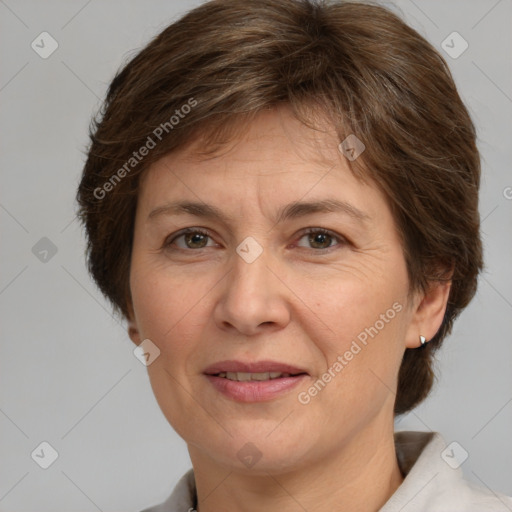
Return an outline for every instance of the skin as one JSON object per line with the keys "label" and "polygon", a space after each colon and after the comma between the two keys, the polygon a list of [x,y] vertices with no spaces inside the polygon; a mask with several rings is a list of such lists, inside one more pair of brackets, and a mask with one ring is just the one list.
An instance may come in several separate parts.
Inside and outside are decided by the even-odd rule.
{"label": "skin", "polygon": [[[339,141],[325,119],[323,131],[315,131],[298,122],[286,107],[261,112],[230,146],[209,160],[197,158],[200,141],[161,159],[150,168],[141,183],[136,216],[130,279],[132,302],[129,335],[136,345],[149,338],[160,350],[160,356],[147,368],[154,394],[167,420],[187,443],[195,474],[200,511],[378,510],[404,480],[397,465],[393,439],[393,409],[398,371],[405,347],[418,348],[420,333],[430,340],[441,326],[450,284],[433,285],[427,294],[410,292],[403,250],[388,203],[377,187],[354,177],[343,154],[337,148]],[[306,369],[309,375],[300,386],[268,402],[238,403],[220,394],[202,374],[207,365],[226,359],[249,361],[274,360]],[[372,326],[397,302],[402,308],[306,406],[297,397],[325,373],[365,328]],[[368,217],[363,223],[344,212],[319,212],[277,223],[276,212],[289,202],[328,199],[344,200]],[[168,202],[184,199],[212,204],[229,217],[229,222],[192,215],[148,214]],[[238,245],[251,235],[264,251],[250,264],[235,252]],[[250,469],[236,455],[250,441],[262,456]],[[207,229],[211,237],[189,239],[175,235],[181,228]],[[327,228],[334,236],[324,238],[303,233],[305,228]]]}

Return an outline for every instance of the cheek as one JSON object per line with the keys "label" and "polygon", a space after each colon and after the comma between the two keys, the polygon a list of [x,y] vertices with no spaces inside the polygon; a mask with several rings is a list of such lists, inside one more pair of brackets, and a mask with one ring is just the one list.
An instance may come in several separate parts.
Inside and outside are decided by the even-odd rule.
{"label": "cheek", "polygon": [[407,285],[402,272],[389,273],[389,278],[382,274],[371,279],[355,279],[350,275],[341,273],[321,282],[313,279],[306,281],[297,276],[295,283],[294,290],[308,308],[310,321],[304,321],[304,327],[313,326],[320,326],[327,336],[330,346],[337,350],[344,350],[353,340],[358,339],[362,342],[378,334],[383,336],[397,334],[399,325],[404,320],[405,300],[407,293]]}
{"label": "cheek", "polygon": [[[192,275],[176,268],[170,269],[148,264],[140,267],[134,266],[131,277],[132,297],[138,328],[142,339],[149,339],[160,349],[160,356],[153,365],[148,366],[148,371],[157,400],[162,400],[162,394],[168,394],[169,389],[179,390],[183,386],[188,387],[189,380],[197,375],[198,361],[210,361],[216,358],[215,350],[219,348],[208,346],[210,336],[218,338],[212,331],[213,327],[212,320],[216,287],[221,284],[223,274],[218,272],[204,272]],[[173,393],[176,398],[181,393]],[[173,381],[171,376],[178,380]]]}
{"label": "cheek", "polygon": [[139,325],[152,328],[158,326],[168,330],[182,318],[186,315],[187,311],[193,308],[194,304],[198,303],[208,288],[208,275],[205,273],[195,277],[188,275],[187,270],[179,266],[172,267],[162,255],[143,254],[133,258],[130,279],[130,284],[134,307]]}
{"label": "cheek", "polygon": [[204,280],[194,283],[179,277],[179,271],[171,276],[156,270],[138,272],[136,266],[132,272],[131,284],[132,297],[138,328],[142,339],[150,339],[160,350],[159,356],[147,369],[150,382],[154,395],[168,421],[182,437],[187,438],[189,426],[182,412],[194,406],[190,402],[190,398],[194,393],[190,386],[189,378],[193,376],[193,364],[198,352],[197,342],[203,338],[199,335],[203,330],[201,322],[205,316],[204,307],[206,303],[200,300],[211,286],[203,286]]}
{"label": "cheek", "polygon": [[[191,334],[187,332],[192,329],[195,322],[190,320],[198,319],[198,312],[201,308],[201,296],[204,295],[202,282],[192,283],[179,277],[179,272],[174,272],[172,276],[164,272],[154,271],[139,271],[136,267],[132,270],[131,281],[131,291],[138,329],[142,337],[151,339],[159,348],[164,356],[170,349],[179,350],[183,346],[187,346]],[[168,343],[169,338],[173,340],[172,344]]]}
{"label": "cheek", "polygon": [[[404,347],[405,328],[409,320],[406,300],[408,287],[405,265],[397,265],[388,272],[373,273],[372,279],[358,279],[346,273],[322,283],[303,283],[302,288],[297,285],[310,309],[304,311],[303,327],[310,338],[314,340],[325,364],[317,378],[324,377],[330,381],[330,392],[325,393],[321,401],[340,400],[357,408],[375,399],[382,400],[394,386]],[[318,326],[322,334],[318,335],[312,326]],[[325,373],[330,373],[334,378]]]}

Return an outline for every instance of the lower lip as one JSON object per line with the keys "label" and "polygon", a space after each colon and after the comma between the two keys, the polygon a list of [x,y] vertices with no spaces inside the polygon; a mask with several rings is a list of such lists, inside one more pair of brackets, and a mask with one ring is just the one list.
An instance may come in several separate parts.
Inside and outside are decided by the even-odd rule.
{"label": "lower lip", "polygon": [[268,401],[281,396],[295,387],[309,375],[304,374],[293,377],[286,377],[261,381],[236,381],[221,377],[210,375],[205,375],[208,379],[217,390],[229,398],[241,402],[259,402]]}

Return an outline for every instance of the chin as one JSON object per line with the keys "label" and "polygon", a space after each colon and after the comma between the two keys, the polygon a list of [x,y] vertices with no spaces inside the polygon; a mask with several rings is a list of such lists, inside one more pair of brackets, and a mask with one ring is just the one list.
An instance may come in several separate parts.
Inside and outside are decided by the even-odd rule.
{"label": "chin", "polygon": [[[230,428],[231,438],[225,431],[217,429],[208,433],[203,430],[197,433],[196,439],[190,439],[190,429],[187,435],[183,436],[189,447],[189,451],[194,464],[194,454],[198,457],[205,455],[229,471],[265,476],[295,470],[310,463],[310,456],[314,449],[312,443],[316,441],[310,436],[305,436],[306,429],[297,428],[292,431],[282,429],[279,433],[275,430],[277,422],[273,421],[272,427],[250,420],[250,425],[240,423]],[[308,446],[303,443],[307,438]],[[209,441],[206,445],[205,440]]]}

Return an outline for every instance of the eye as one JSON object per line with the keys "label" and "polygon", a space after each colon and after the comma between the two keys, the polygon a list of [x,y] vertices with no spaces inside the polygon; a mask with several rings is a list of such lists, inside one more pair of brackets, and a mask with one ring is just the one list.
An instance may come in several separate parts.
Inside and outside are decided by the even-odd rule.
{"label": "eye", "polygon": [[[322,228],[311,228],[302,234],[296,246],[307,247],[320,250],[328,249],[338,245],[344,245],[348,242],[342,237]],[[300,244],[300,241],[305,239],[308,245]]]}
{"label": "eye", "polygon": [[[187,228],[177,233],[170,235],[164,242],[163,248],[168,249],[175,247],[182,250],[199,249],[215,246],[213,241],[209,232],[200,228]],[[345,238],[330,231],[322,228],[310,228],[303,232],[299,240],[296,245],[300,247],[304,247],[317,250],[315,252],[332,248],[340,245],[342,246],[348,243]]]}
{"label": "eye", "polygon": [[[188,228],[175,234],[169,236],[164,243],[164,248],[170,248],[174,245],[183,250],[192,249],[202,249],[208,247],[208,240],[210,239],[210,235],[207,231],[197,228]],[[180,244],[176,242],[180,240]]]}

